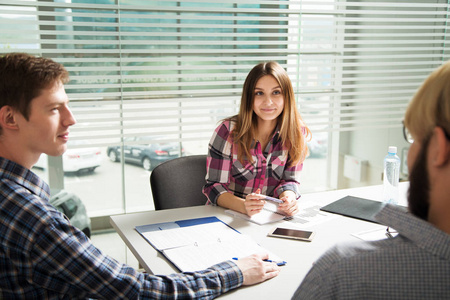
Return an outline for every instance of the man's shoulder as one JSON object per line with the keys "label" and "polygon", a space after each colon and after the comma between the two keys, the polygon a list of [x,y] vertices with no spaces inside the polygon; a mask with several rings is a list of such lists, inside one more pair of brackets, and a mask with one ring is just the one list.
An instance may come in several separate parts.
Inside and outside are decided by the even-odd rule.
{"label": "man's shoulder", "polygon": [[392,252],[396,252],[400,245],[397,241],[382,239],[384,240],[372,241],[356,241],[337,244],[325,252],[317,264],[323,266],[324,270],[334,265],[339,269],[345,269],[346,267],[352,268],[356,265],[369,265],[378,261],[384,257],[388,257],[392,256]]}
{"label": "man's shoulder", "polygon": [[53,218],[56,211],[54,207],[50,205],[47,199],[44,199],[33,193],[22,185],[10,179],[4,178],[0,178],[0,209],[6,221],[11,225],[19,226],[20,223],[24,226],[23,231],[27,228],[31,231],[36,230],[37,223],[42,223],[49,219]]}

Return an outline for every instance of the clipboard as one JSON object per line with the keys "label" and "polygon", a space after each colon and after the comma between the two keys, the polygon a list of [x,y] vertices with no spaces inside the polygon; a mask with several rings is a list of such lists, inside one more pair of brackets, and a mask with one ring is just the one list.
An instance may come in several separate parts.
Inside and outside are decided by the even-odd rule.
{"label": "clipboard", "polygon": [[358,219],[375,223],[380,223],[375,219],[375,215],[385,206],[385,203],[368,199],[351,196],[347,196],[327,205],[320,208],[320,210],[341,215]]}
{"label": "clipboard", "polygon": [[160,223],[137,226],[135,228],[156,250],[162,254],[179,270],[183,272],[203,270],[215,264],[236,258],[238,259],[256,253],[267,252],[269,255],[269,259],[280,265],[287,264],[277,256],[259,245],[250,236],[244,235],[216,217],[207,217],[205,218],[190,219],[171,222]]}

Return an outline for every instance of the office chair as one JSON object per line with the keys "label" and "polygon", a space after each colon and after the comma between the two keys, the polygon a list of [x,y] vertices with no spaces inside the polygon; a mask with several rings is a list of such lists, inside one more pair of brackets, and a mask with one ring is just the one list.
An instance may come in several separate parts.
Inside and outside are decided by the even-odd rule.
{"label": "office chair", "polygon": [[150,176],[150,184],[152,192],[155,210],[159,210],[200,205],[205,205],[207,198],[202,192],[202,188],[205,184],[206,168],[206,155],[195,155],[177,158],[163,163],[154,168]]}

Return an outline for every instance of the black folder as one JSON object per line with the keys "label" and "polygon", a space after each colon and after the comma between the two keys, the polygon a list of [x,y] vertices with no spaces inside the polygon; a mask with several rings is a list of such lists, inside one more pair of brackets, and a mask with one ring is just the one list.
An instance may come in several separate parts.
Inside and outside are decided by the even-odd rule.
{"label": "black folder", "polygon": [[374,216],[382,209],[385,204],[382,202],[351,196],[347,196],[320,208],[320,210],[332,213],[334,213],[367,221],[371,222],[380,223],[375,220]]}

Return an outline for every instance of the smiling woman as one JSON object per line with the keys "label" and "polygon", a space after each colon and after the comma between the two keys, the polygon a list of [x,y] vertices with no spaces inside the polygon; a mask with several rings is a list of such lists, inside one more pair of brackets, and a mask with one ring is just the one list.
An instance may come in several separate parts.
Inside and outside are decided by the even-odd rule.
{"label": "smiling woman", "polygon": [[277,119],[283,111],[284,107],[284,99],[281,87],[276,79],[272,75],[267,75],[260,78],[255,86],[254,97],[253,110],[257,117],[257,121],[258,125],[256,139],[260,141],[264,150],[271,136],[271,134],[278,123]]}
{"label": "smiling woman", "polygon": [[303,162],[308,152],[306,141],[310,134],[297,109],[292,85],[287,73],[276,61],[257,64],[249,73],[244,83],[239,113],[235,116],[225,119],[216,129],[210,141],[207,163],[208,172],[206,178],[207,182],[203,189],[210,202],[251,216],[260,212],[265,204],[264,198],[268,196],[279,198],[282,202],[279,206],[279,210],[287,215],[292,215],[298,212],[297,200],[300,196],[299,189],[299,177]]}

